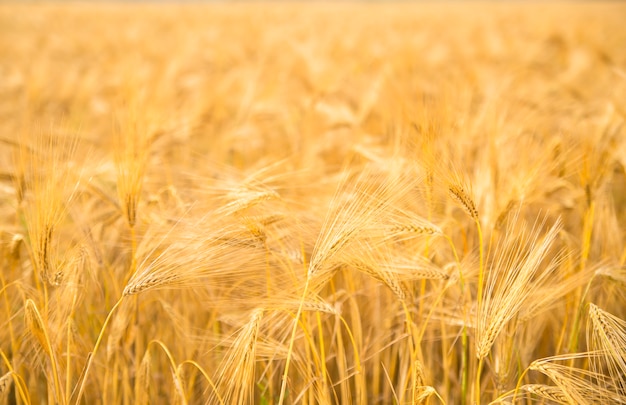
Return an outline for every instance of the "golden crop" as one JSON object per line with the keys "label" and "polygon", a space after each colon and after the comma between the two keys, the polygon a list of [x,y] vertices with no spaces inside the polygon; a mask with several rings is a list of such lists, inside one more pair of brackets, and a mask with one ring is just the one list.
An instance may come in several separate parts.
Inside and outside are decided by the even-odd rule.
{"label": "golden crop", "polygon": [[300,3],[164,4],[0,3],[0,403],[13,404],[522,404],[626,404],[626,6],[619,3]]}

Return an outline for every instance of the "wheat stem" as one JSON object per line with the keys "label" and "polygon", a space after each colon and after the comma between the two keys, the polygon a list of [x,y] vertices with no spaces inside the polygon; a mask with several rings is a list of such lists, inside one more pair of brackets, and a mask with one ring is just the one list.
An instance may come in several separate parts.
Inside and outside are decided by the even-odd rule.
{"label": "wheat stem", "polygon": [[30,396],[25,382],[21,376],[15,372],[15,371],[9,360],[6,356],[3,350],[0,347],[0,356],[3,360],[8,369],[17,380],[15,384],[17,388],[18,393],[22,401],[26,404],[31,404]]}
{"label": "wheat stem", "polygon": [[[480,308],[482,308],[482,300],[484,280],[484,255],[483,238],[482,229],[478,218],[476,216],[475,222],[478,233],[479,253],[479,271],[478,280],[477,303],[477,316],[480,316]],[[483,357],[480,357],[476,376],[475,389],[476,404],[480,405],[481,395],[480,385],[481,381],[481,374],[483,362]]]}
{"label": "wheat stem", "polygon": [[482,404],[481,403],[481,376],[484,359],[484,357],[480,357],[482,358],[479,358],[478,363],[475,382],[474,391],[475,389],[475,403],[478,405]]}
{"label": "wheat stem", "polygon": [[479,267],[478,280],[477,303],[477,307],[480,309],[482,306],[483,295],[484,281],[484,257],[483,236],[481,226],[477,218],[475,222],[477,227],[479,242],[478,240],[479,246]]}
{"label": "wheat stem", "polygon": [[164,343],[158,340],[153,340],[149,342],[148,347],[151,345],[156,345],[160,347],[166,355],[170,365],[173,376],[175,388],[179,395],[182,404],[185,405],[187,404],[187,400],[184,394],[182,386],[182,381],[180,377],[179,370],[170,351]]}
{"label": "wheat stem", "polygon": [[101,342],[104,335],[105,330],[113,315],[115,311],[122,302],[124,297],[122,295],[118,300],[111,309],[108,314],[101,328],[98,336],[93,348],[88,357],[88,359],[81,377],[75,388],[79,388],[76,397],[75,404],[79,405],[81,398],[83,394],[88,375],[94,358],[96,354]]}
{"label": "wheat stem", "polygon": [[219,392],[216,385],[202,366],[195,361],[191,360],[185,360],[178,365],[179,375],[183,365],[188,364],[194,366],[198,370],[199,370],[210,386],[213,392],[216,396],[220,404],[225,405],[224,401]]}
{"label": "wheat stem", "polygon": [[66,361],[66,376],[65,393],[66,397],[65,398],[65,404],[69,404],[70,398],[71,386],[70,388],[71,380],[71,359],[70,352],[72,335],[71,334],[71,324],[72,320],[71,317],[68,320],[67,331],[66,340],[67,338]]}
{"label": "wheat stem", "polygon": [[284,401],[288,376],[289,368],[293,352],[294,345],[297,328],[300,317],[301,316],[305,298],[308,292],[310,278],[311,277],[307,276],[303,292],[294,321],[292,328],[288,351],[285,365],[285,369],[283,373],[280,392],[279,397],[278,405],[282,405]]}
{"label": "wheat stem", "polygon": [[319,347],[322,382],[322,388],[326,393],[328,383],[327,380],[328,376],[327,375],[326,356],[326,352],[324,338],[321,315],[319,311],[315,311],[318,330]]}
{"label": "wheat stem", "polygon": [[[580,266],[580,271],[584,271],[591,247],[591,240],[593,229],[593,222],[595,211],[595,201],[592,201],[585,215],[583,225],[581,257]],[[592,278],[587,285],[583,293],[580,297],[578,308],[575,314],[574,324],[570,334],[568,349],[570,353],[576,351],[578,346],[578,339],[580,326],[580,322],[584,312],[585,300],[593,279]]]}

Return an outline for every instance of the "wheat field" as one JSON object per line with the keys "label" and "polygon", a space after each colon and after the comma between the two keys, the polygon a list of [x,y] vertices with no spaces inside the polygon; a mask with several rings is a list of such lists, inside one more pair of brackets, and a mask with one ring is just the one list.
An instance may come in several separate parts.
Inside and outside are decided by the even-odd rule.
{"label": "wheat field", "polygon": [[618,3],[322,3],[0,3],[0,404],[626,404],[626,5]]}

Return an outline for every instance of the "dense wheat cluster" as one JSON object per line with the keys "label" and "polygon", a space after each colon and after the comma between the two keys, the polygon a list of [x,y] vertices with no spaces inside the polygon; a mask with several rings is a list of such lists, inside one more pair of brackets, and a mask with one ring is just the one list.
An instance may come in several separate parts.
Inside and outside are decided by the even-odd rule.
{"label": "dense wheat cluster", "polygon": [[462,3],[370,4],[83,4],[0,4],[0,404],[53,404],[626,404],[626,6],[619,4],[510,5]]}

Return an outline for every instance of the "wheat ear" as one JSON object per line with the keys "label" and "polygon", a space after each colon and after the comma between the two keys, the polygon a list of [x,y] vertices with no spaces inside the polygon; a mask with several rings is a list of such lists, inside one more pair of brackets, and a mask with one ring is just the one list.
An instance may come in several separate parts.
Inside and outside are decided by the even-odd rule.
{"label": "wheat ear", "polygon": [[[87,361],[85,367],[81,376],[77,384],[74,389],[75,393],[77,389],[75,404],[76,405],[80,404],[81,398],[83,394],[85,387],[88,375],[95,356],[100,345],[105,332],[106,328],[110,321],[115,311],[118,307],[123,301],[123,296],[115,304],[111,309],[108,314],[101,328],[100,332],[94,345],[93,350],[89,353]],[[72,392],[72,397],[74,394]]]}
{"label": "wheat ear", "polygon": [[246,323],[235,340],[224,361],[221,374],[220,385],[224,386],[227,391],[222,395],[226,403],[249,404],[253,403],[254,369],[256,358],[256,350],[257,342],[261,321],[263,317],[263,309],[258,308],[252,311],[249,321]]}
{"label": "wheat ear", "polygon": [[[612,381],[616,386],[618,393],[626,397],[626,321],[623,320],[601,309],[594,304],[590,304],[589,309],[589,316],[592,327],[592,336],[587,338],[593,349],[600,350]],[[596,369],[602,369],[600,365],[596,365]]]}
{"label": "wheat ear", "polygon": [[528,384],[521,387],[521,389],[545,399],[555,402],[559,404],[571,404],[571,399],[564,395],[561,389],[557,387],[541,384]]}
{"label": "wheat ear", "polygon": [[479,303],[476,336],[476,354],[479,359],[487,356],[491,347],[505,325],[518,314],[533,290],[544,285],[548,282],[559,263],[558,255],[548,263],[547,267],[543,268],[542,264],[546,258],[557,236],[561,226],[558,220],[544,236],[540,237],[540,228],[536,224],[529,232],[524,229],[521,235],[516,233],[512,227],[506,232],[504,240],[496,247],[493,261],[490,267],[484,295]]}
{"label": "wheat ear", "polygon": [[44,352],[47,354],[51,365],[56,399],[58,403],[64,403],[64,396],[61,390],[61,386],[59,378],[56,357],[53,350],[46,327],[33,299],[27,299],[25,306],[25,319],[28,329]]}
{"label": "wheat ear", "polygon": [[145,352],[141,362],[138,369],[137,374],[135,389],[135,403],[140,405],[148,403],[148,397],[150,381],[150,376],[151,356],[148,348]]}
{"label": "wheat ear", "polygon": [[12,377],[12,372],[10,371],[0,377],[0,397],[1,399],[2,395],[7,394],[9,390],[9,388],[13,380]]}

